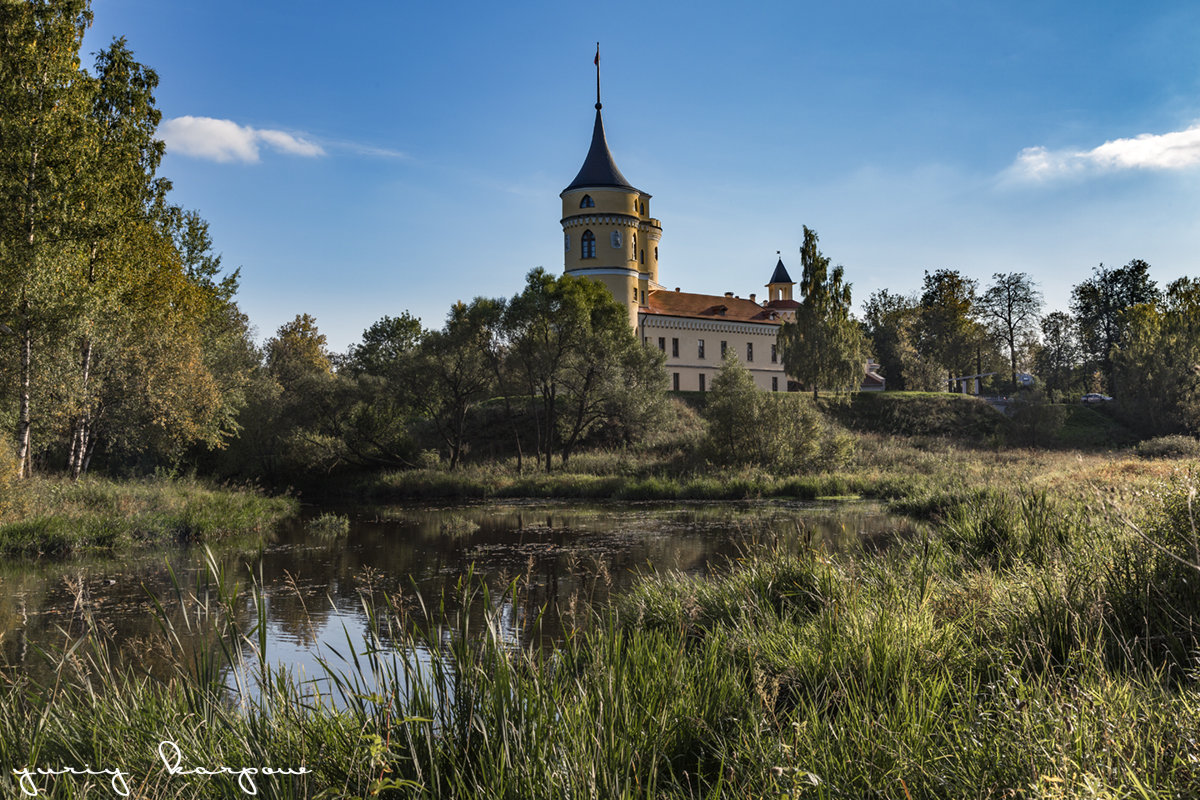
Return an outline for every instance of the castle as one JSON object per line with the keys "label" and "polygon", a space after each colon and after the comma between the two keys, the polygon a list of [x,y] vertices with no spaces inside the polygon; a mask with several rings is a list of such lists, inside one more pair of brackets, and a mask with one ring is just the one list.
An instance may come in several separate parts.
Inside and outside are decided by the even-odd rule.
{"label": "castle", "polygon": [[776,344],[781,323],[793,317],[800,304],[792,298],[794,284],[780,259],[766,285],[767,297],[761,302],[751,293],[747,300],[727,292],[723,297],[668,290],[659,282],[659,244],[662,237],[662,223],[651,215],[651,195],[632,186],[617,167],[606,142],[597,80],[596,114],[590,147],[579,173],[561,193],[564,242],[564,270],[567,274],[591,278],[605,285],[617,301],[627,307],[630,324],[647,346],[657,346],[666,355],[666,367],[673,391],[706,391],[729,349],[747,366],[761,390],[786,391],[789,385]]}

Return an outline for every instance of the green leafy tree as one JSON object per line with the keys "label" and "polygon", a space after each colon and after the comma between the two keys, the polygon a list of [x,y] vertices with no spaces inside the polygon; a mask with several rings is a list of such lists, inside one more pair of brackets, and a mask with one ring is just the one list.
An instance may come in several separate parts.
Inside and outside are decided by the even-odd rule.
{"label": "green leafy tree", "polygon": [[1111,356],[1113,348],[1122,344],[1126,326],[1123,312],[1134,305],[1155,303],[1159,297],[1157,286],[1149,277],[1150,264],[1136,258],[1122,268],[1110,269],[1101,264],[1094,271],[1092,277],[1073,288],[1071,309],[1074,315],[1084,356],[1092,367],[1100,370],[1109,383],[1108,388],[1111,394],[1118,394]]}
{"label": "green leafy tree", "polygon": [[1126,308],[1121,315],[1121,341],[1111,352],[1114,376],[1122,388],[1121,405],[1151,433],[1169,433],[1181,430],[1200,433],[1200,279],[1182,278],[1170,284],[1160,303],[1141,303]]}
{"label": "green leafy tree", "polygon": [[351,346],[347,354],[338,360],[338,375],[342,378],[340,410],[335,419],[349,459],[363,466],[407,467],[414,465],[417,444],[414,428],[419,416],[416,399],[425,391],[426,379],[419,372],[418,349],[425,335],[419,319],[403,311],[398,317],[385,316],[366,329],[359,343]]}
{"label": "green leafy tree", "polygon": [[384,316],[364,331],[361,342],[352,346],[342,362],[341,367],[352,374],[366,374],[381,377],[393,377],[406,376],[409,370],[409,358],[420,343],[424,335],[420,320],[405,311],[397,317]]}
{"label": "green leafy tree", "polygon": [[261,396],[269,402],[261,411],[263,418],[260,422],[270,434],[265,439],[267,451],[257,457],[265,470],[278,477],[305,478],[315,471],[329,471],[346,460],[346,448],[340,425],[341,414],[345,407],[343,386],[332,370],[332,358],[327,349],[326,337],[319,332],[315,318],[307,314],[300,314],[277,330],[276,335],[265,343],[265,375],[277,386],[262,391]]}
{"label": "green leafy tree", "polygon": [[458,467],[467,443],[467,417],[478,403],[492,396],[496,388],[496,377],[487,353],[491,335],[488,327],[496,321],[486,303],[477,301],[469,305],[459,302],[452,307],[445,326],[441,331],[429,332],[421,343],[417,369],[421,379],[417,405],[432,422],[436,431],[450,452],[450,469]]}
{"label": "green leafy tree", "polygon": [[945,369],[922,356],[916,345],[920,322],[920,307],[917,298],[899,295],[885,289],[873,293],[864,305],[864,318],[868,343],[881,365],[889,390],[938,391],[945,388]]}
{"label": "green leafy tree", "polygon": [[823,424],[819,414],[808,400],[795,394],[778,394],[758,390],[748,369],[730,351],[714,379],[704,414],[709,426],[704,448],[709,458],[721,465],[754,465],[785,471],[794,471],[814,463],[821,453]]}
{"label": "green leafy tree", "polygon": [[1040,323],[1041,335],[1041,343],[1035,354],[1036,368],[1050,396],[1060,395],[1070,390],[1080,359],[1080,351],[1076,327],[1072,316],[1060,311],[1055,311],[1045,316]]}
{"label": "green leafy tree", "polygon": [[[154,223],[144,219],[136,228],[140,233],[131,245],[135,254],[127,260],[136,266],[118,301],[122,316],[97,329],[94,365],[95,404],[91,420],[98,441],[103,440],[108,448],[111,466],[139,468],[178,462],[193,443],[215,448],[223,444],[230,419],[225,415],[221,387],[211,371],[205,350],[204,318],[208,302],[204,292],[185,276],[171,241]],[[90,459],[85,456],[81,468],[86,471]]]}
{"label": "green leafy tree", "polygon": [[288,388],[298,385],[307,378],[330,375],[332,366],[325,335],[319,332],[315,318],[307,314],[301,314],[279,328],[275,336],[268,340],[265,345],[267,369],[275,379]]}
{"label": "green leafy tree", "polygon": [[528,274],[525,290],[506,304],[503,323],[508,349],[506,367],[514,384],[524,387],[537,434],[538,452],[544,454],[546,470],[551,470],[553,452],[559,452],[564,464],[582,437],[611,418],[613,411],[630,406],[609,401],[627,385],[625,369],[644,366],[646,360],[632,349],[639,347],[623,307],[618,305],[604,286],[594,281],[566,275],[555,277],[538,268]]}
{"label": "green leafy tree", "polygon": [[[123,304],[129,283],[140,279],[140,272],[165,244],[155,240],[165,235],[147,225],[147,219],[161,203],[168,184],[154,177],[165,148],[154,136],[161,115],[155,105],[156,73],[137,62],[122,38],[97,55],[95,88],[91,100],[91,138],[80,180],[80,212],[75,233],[82,247],[73,285],[77,300],[73,315],[78,356],[67,468],[74,478],[84,471],[96,444],[93,427],[106,391],[95,379],[107,370],[94,368],[96,360],[106,356],[121,359],[111,348],[124,339],[127,346],[133,314]],[[178,259],[170,256],[165,263],[175,265]]]}
{"label": "green leafy tree", "polygon": [[980,314],[996,339],[1009,351],[1011,385],[1017,386],[1018,358],[1023,342],[1035,329],[1042,303],[1041,295],[1031,277],[1024,273],[995,273],[993,277],[993,283],[984,293],[978,303]]}
{"label": "green leafy tree", "polygon": [[786,322],[781,328],[778,336],[782,352],[782,362],[786,372],[812,391],[815,399],[819,388],[850,391],[858,388],[862,382],[866,349],[861,327],[850,317],[851,287],[844,280],[844,268],[839,266],[830,269],[830,260],[819,251],[817,233],[805,226],[801,251],[802,273],[800,288],[802,298],[794,320]]}
{"label": "green leafy tree", "polygon": [[919,353],[925,358],[944,367],[950,379],[960,375],[981,373],[985,356],[990,356],[986,331],[977,319],[977,305],[976,282],[961,275],[957,270],[942,269],[931,273],[926,270],[920,300],[920,318],[917,347]]}
{"label": "green leafy tree", "polygon": [[69,290],[70,258],[62,244],[77,239],[81,199],[87,184],[80,179],[94,136],[89,104],[94,93],[92,79],[80,68],[78,56],[84,32],[92,20],[87,0],[30,0],[0,3],[0,312],[7,328],[14,333],[5,343],[16,348],[12,360],[17,365],[15,430],[21,475],[32,473],[34,401],[39,361],[34,351],[69,311],[63,308],[64,299],[74,296]]}

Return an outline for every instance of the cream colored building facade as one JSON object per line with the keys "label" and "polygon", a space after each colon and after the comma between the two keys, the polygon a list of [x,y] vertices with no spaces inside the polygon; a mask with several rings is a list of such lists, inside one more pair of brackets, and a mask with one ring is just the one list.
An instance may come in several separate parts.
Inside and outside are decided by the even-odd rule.
{"label": "cream colored building facade", "polygon": [[766,286],[768,294],[761,303],[753,293],[746,299],[728,293],[724,296],[686,293],[677,288],[671,291],[659,282],[659,248],[662,235],[661,222],[650,215],[651,195],[632,186],[619,171],[607,146],[598,99],[591,145],[580,172],[561,194],[565,273],[601,281],[628,311],[630,324],[646,345],[660,348],[665,354],[670,388],[677,391],[707,391],[727,351],[736,355],[751,372],[758,387],[770,391],[787,391],[788,383],[778,350],[777,337],[781,323],[793,316],[799,304],[792,299],[793,282],[780,260]]}

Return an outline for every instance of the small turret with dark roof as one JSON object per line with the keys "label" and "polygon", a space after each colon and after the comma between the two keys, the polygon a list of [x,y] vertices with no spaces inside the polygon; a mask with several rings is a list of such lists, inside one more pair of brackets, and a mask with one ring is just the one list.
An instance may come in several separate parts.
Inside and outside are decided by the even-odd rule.
{"label": "small turret with dark roof", "polygon": [[768,290],[768,300],[764,305],[769,308],[784,310],[793,310],[801,305],[792,299],[793,288],[796,283],[791,279],[780,257],[766,287]]}
{"label": "small turret with dark roof", "polygon": [[794,284],[781,259],[777,260],[777,264],[767,286],[771,284]]}

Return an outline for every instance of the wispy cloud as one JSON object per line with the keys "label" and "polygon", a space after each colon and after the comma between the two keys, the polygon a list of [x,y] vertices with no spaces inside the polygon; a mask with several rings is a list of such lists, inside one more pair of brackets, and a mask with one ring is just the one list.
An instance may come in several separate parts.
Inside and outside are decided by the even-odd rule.
{"label": "wispy cloud", "polygon": [[157,132],[171,153],[221,162],[236,162],[253,163],[258,161],[263,146],[285,154],[303,157],[323,157],[330,151],[339,151],[372,158],[411,159],[408,154],[398,150],[348,141],[319,139],[311,136],[270,129],[259,129],[241,125],[231,120],[205,117],[182,116],[163,121]]}
{"label": "wispy cloud", "polygon": [[326,143],[329,148],[343,150],[352,154],[375,158],[383,158],[409,160],[411,156],[405,152],[389,148],[344,141],[331,141]]}
{"label": "wispy cloud", "polygon": [[1042,181],[1066,176],[1134,169],[1177,170],[1200,165],[1200,121],[1184,130],[1160,134],[1142,134],[1133,138],[1115,139],[1087,151],[1065,150],[1050,150],[1041,146],[1025,148],[1006,172],[1009,178],[1027,181]]}
{"label": "wispy cloud", "polygon": [[158,134],[166,144],[168,152],[222,162],[258,162],[262,145],[286,154],[307,157],[324,156],[325,152],[321,146],[310,139],[279,130],[261,129],[240,125],[230,120],[202,117],[182,116],[163,121],[158,130]]}

